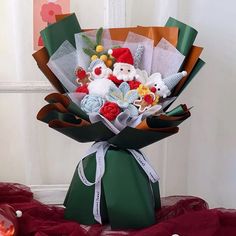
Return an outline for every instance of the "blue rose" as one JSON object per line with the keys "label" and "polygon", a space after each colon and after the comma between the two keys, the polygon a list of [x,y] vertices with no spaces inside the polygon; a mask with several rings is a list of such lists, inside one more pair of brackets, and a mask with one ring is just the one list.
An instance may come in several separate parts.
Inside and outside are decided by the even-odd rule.
{"label": "blue rose", "polygon": [[81,104],[81,109],[87,113],[89,113],[98,112],[103,105],[105,101],[104,100],[104,99],[98,96],[91,95],[87,95],[82,99]]}

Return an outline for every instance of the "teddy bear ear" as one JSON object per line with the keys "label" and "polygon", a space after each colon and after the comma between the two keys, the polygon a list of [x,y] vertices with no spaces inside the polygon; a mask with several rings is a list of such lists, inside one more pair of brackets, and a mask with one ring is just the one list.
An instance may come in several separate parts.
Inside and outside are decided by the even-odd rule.
{"label": "teddy bear ear", "polygon": [[149,86],[153,86],[154,84],[160,82],[158,81],[162,81],[162,77],[160,73],[155,73],[153,74],[148,78],[147,83],[146,85]]}
{"label": "teddy bear ear", "polygon": [[150,80],[154,79],[152,80],[158,80],[162,79],[162,75],[161,74],[157,72],[157,73],[152,74],[149,78]]}

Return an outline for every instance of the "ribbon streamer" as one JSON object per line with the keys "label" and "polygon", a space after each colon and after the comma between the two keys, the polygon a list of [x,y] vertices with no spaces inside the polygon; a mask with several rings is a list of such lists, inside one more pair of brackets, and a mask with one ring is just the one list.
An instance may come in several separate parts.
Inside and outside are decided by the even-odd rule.
{"label": "ribbon streamer", "polygon": [[[93,144],[82,158],[78,165],[78,174],[81,180],[86,186],[90,186],[95,185],[94,201],[93,208],[93,213],[95,220],[101,224],[102,224],[101,216],[100,211],[101,187],[101,180],[104,174],[105,170],[105,157],[106,153],[111,145],[107,142],[98,142]],[[151,182],[155,183],[156,182],[160,179],[158,175],[148,162],[144,155],[141,151],[137,151],[132,149],[128,149],[128,150],[133,156],[137,162],[141,167],[147,175]],[[90,182],[86,177],[84,172],[82,160],[93,153],[96,153],[96,173],[95,180],[94,182]]]}

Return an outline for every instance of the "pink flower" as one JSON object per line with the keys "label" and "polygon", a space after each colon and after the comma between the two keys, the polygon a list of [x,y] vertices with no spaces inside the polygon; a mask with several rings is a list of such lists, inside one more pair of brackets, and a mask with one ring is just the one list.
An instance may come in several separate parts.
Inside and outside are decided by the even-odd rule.
{"label": "pink flower", "polygon": [[44,4],[42,5],[40,14],[42,18],[43,21],[49,23],[54,23],[56,20],[55,15],[63,14],[62,13],[62,9],[60,5],[59,5],[51,2],[47,4]]}
{"label": "pink flower", "polygon": [[41,36],[41,34],[38,39],[38,46],[44,46],[43,40]]}

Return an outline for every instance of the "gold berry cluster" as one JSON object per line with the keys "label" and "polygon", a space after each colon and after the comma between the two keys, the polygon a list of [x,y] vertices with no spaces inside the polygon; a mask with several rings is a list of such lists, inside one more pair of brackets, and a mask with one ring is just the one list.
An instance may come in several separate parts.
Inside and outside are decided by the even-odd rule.
{"label": "gold berry cluster", "polygon": [[113,63],[113,58],[108,54],[108,50],[105,50],[103,45],[101,44],[103,31],[103,28],[101,28],[97,30],[96,35],[96,42],[91,39],[85,35],[82,35],[82,37],[85,42],[88,46],[88,48],[83,48],[84,53],[90,56],[91,61],[98,59],[103,60],[107,67],[112,67],[114,62]]}

